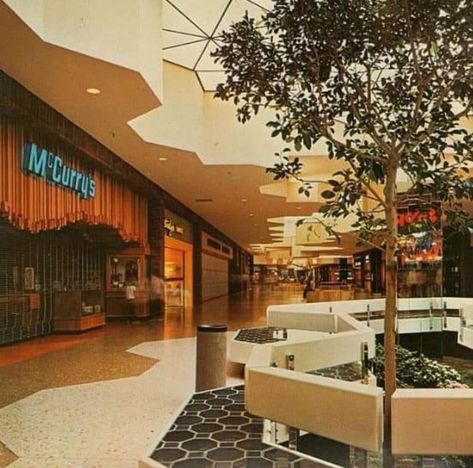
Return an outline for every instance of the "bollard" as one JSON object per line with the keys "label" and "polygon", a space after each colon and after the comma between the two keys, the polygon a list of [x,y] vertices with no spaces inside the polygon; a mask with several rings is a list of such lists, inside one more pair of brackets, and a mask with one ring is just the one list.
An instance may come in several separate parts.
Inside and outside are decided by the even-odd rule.
{"label": "bollard", "polygon": [[203,324],[197,326],[196,377],[196,392],[202,391],[225,386],[226,382],[227,346],[227,325],[213,325]]}

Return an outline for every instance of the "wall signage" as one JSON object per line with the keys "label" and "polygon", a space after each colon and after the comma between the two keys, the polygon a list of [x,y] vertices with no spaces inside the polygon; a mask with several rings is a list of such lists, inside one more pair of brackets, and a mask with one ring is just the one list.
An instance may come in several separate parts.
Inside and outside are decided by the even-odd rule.
{"label": "wall signage", "polygon": [[439,203],[434,202],[430,204],[415,206],[399,207],[397,211],[398,227],[398,233],[401,235],[406,235],[423,232],[440,230],[441,226],[441,208]]}
{"label": "wall signage", "polygon": [[164,221],[164,225],[166,232],[167,236],[171,236],[174,234],[183,235],[184,233],[184,228],[176,223],[172,220],[168,218],[167,217]]}
{"label": "wall signage", "polygon": [[73,191],[80,197],[84,199],[94,198],[96,193],[96,183],[91,175],[77,170],[65,164],[59,156],[45,149],[39,147],[34,143],[27,143],[23,145],[22,162],[22,168],[25,173],[43,178],[48,182]]}
{"label": "wall signage", "polygon": [[398,207],[397,213],[398,219],[398,254],[401,268],[405,267],[410,264],[420,262],[438,262],[442,257],[441,204],[434,201],[434,203],[415,205],[417,206]]}

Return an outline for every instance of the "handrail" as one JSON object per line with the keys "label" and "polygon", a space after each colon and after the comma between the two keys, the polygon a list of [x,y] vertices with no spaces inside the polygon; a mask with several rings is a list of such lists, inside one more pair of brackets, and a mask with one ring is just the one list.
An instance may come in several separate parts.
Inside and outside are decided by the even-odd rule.
{"label": "handrail", "polygon": [[[375,352],[375,329],[381,329],[385,305],[385,299],[363,299],[358,300],[318,303],[304,303],[270,306],[267,310],[268,326],[288,329],[288,340],[260,345],[246,344],[250,350],[246,364],[246,400],[248,407],[254,414],[276,420],[280,423],[322,434],[330,433],[332,438],[366,449],[379,449],[382,441],[382,408],[375,396],[366,422],[372,429],[361,437],[353,431],[349,419],[333,435],[324,423],[307,419],[306,405],[294,406],[294,401],[288,401],[287,408],[281,407],[289,397],[283,392],[290,388],[297,394],[296,390],[303,387],[308,400],[314,395],[321,395],[321,385],[325,390],[325,403],[340,393],[340,382],[323,376],[316,380],[306,375],[308,371],[359,361],[367,357],[373,357]],[[414,311],[416,315],[405,318],[399,321],[407,324],[418,322],[421,331],[439,331],[446,329],[459,332],[459,343],[473,349],[473,298],[437,298],[398,299],[398,309],[403,317]],[[355,400],[359,397],[360,383],[346,381],[342,387]],[[291,357],[291,369],[276,373],[275,369],[287,369],[287,356]],[[369,326],[358,318],[357,313],[370,318]],[[453,398],[460,390],[451,390]],[[451,316],[452,311],[458,311],[456,316]],[[234,340],[233,346],[239,346]],[[351,412],[347,405],[346,411]]]}

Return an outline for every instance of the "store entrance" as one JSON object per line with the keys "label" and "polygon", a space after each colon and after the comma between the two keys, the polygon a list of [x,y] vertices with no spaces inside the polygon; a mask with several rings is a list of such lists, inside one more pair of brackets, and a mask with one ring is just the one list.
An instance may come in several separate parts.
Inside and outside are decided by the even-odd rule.
{"label": "store entrance", "polygon": [[54,331],[79,331],[104,325],[104,296],[103,292],[105,255],[101,248],[88,241],[80,232],[70,229],[63,229],[59,231],[47,231],[37,234],[31,234],[17,230],[4,221],[0,219],[0,345],[48,334]]}
{"label": "store entrance", "polygon": [[165,248],[165,302],[167,306],[182,307],[184,306],[184,274],[185,256],[184,251],[171,248]]}
{"label": "store entrance", "polygon": [[165,244],[165,303],[166,307],[184,307],[192,304],[192,245],[173,238],[166,237]]}

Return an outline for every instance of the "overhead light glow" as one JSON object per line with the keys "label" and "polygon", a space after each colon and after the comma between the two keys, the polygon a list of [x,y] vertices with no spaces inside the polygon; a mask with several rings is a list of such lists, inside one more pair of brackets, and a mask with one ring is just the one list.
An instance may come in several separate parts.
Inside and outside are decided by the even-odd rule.
{"label": "overhead light glow", "polygon": [[165,157],[160,157],[159,160],[160,161],[165,162],[163,161],[167,161],[167,158]]}
{"label": "overhead light glow", "polygon": [[86,89],[87,93],[94,95],[97,95],[101,93],[101,90],[96,88],[88,88]]}

